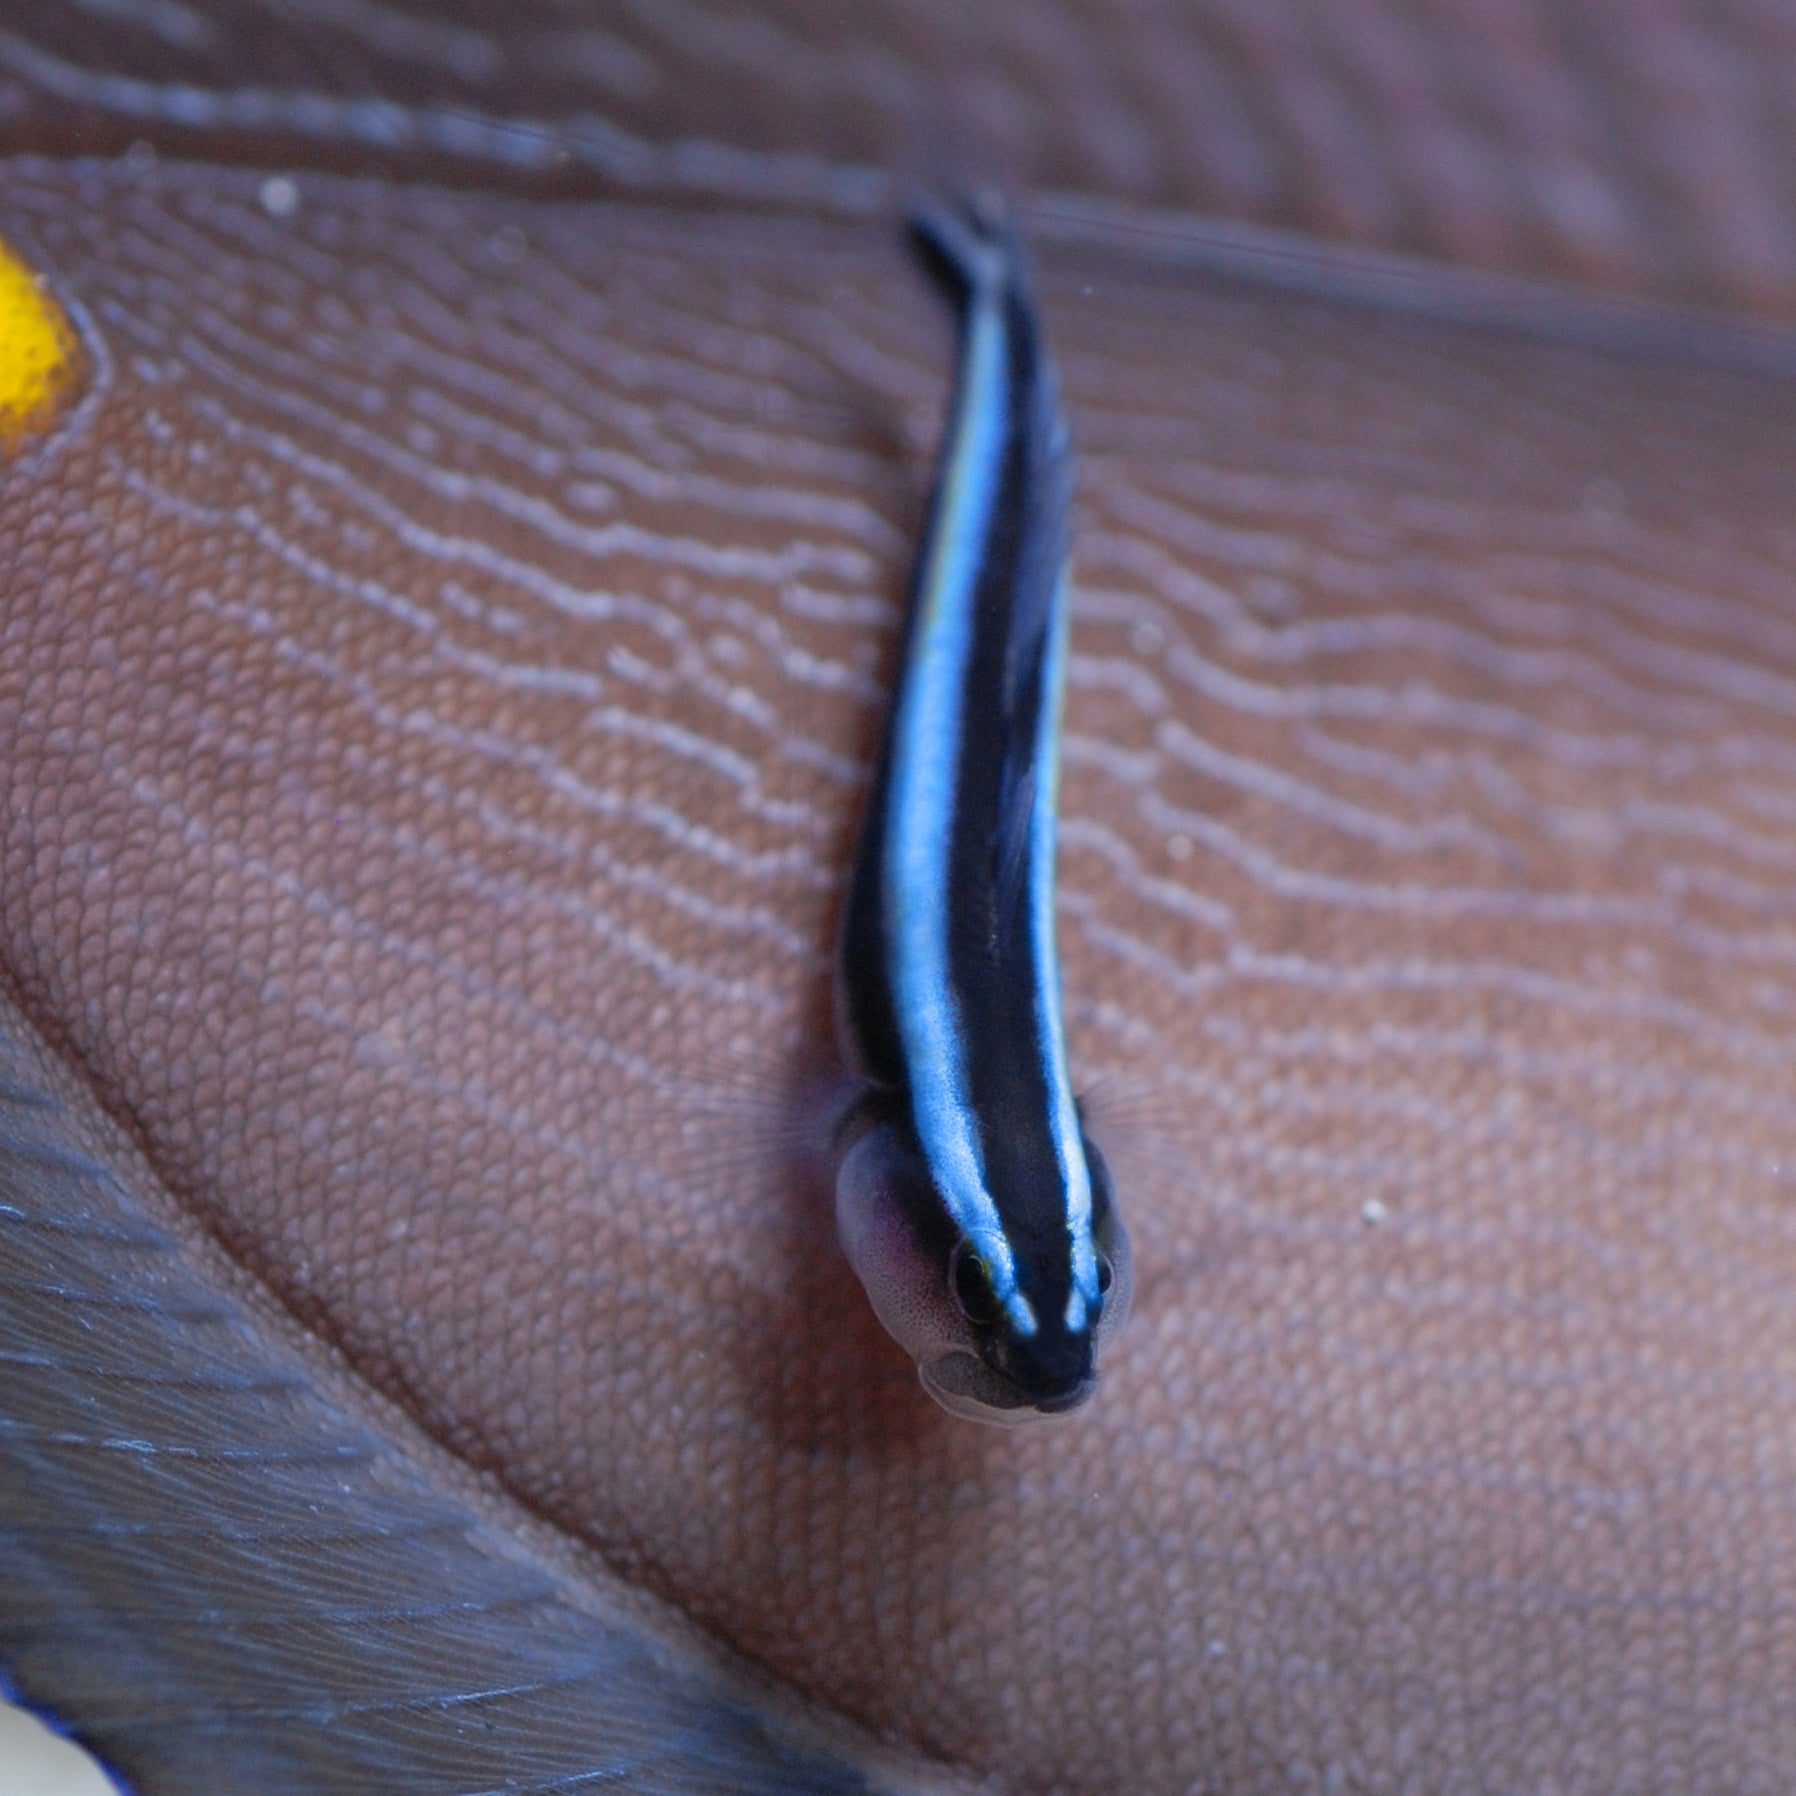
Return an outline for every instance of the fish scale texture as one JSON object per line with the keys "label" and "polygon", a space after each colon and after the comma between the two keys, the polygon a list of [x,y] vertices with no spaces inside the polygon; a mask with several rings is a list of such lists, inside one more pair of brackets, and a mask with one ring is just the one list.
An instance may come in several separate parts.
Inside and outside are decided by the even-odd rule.
{"label": "fish scale texture", "polygon": [[375,1387],[630,1579],[852,1721],[1014,1791],[1781,1791],[1796,1745],[1792,868],[1796,855],[1793,389],[1783,380],[1356,311],[1071,249],[1041,256],[1043,299],[1081,452],[1060,919],[1076,1077],[1106,1100],[1139,1270],[1136,1313],[1089,1411],[1064,1427],[1002,1436],[942,1417],[868,1315],[781,1121],[825,1009],[829,934],[878,725],[943,390],[949,330],[884,228],[457,195],[306,175],[290,215],[271,217],[250,174],[16,162],[5,173],[0,234],[53,280],[84,335],[90,389],[2,485],[0,951],[24,1008],[132,1130],[166,1188]]}

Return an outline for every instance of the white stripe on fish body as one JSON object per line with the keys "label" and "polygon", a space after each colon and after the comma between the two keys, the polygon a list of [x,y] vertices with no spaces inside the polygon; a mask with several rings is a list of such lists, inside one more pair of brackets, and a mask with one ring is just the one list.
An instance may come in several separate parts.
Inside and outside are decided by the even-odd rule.
{"label": "white stripe on fish body", "polygon": [[939,528],[922,578],[910,658],[917,675],[907,682],[896,721],[884,901],[893,954],[895,1009],[911,1080],[913,1109],[925,1157],[952,1217],[988,1268],[995,1294],[1021,1332],[1032,1332],[1035,1320],[1018,1288],[1014,1257],[989,1191],[968,1087],[965,1046],[950,974],[950,876],[954,810],[965,729],[965,682],[973,635],[972,609],[1007,437],[1009,340],[998,296],[984,283],[973,294],[963,381],[964,418],[945,471]]}
{"label": "white stripe on fish body", "polygon": [[928,1392],[953,1414],[1005,1425],[1076,1409],[1096,1386],[1096,1352],[1126,1318],[1131,1275],[1127,1241],[1083,1131],[1068,1068],[1054,923],[1060,730],[1068,648],[1070,448],[1017,240],[989,214],[967,204],[917,218],[914,229],[956,303],[960,335],[954,395],[910,606],[897,694],[843,917],[836,992],[847,1060],[867,1081],[839,1132],[835,1211],[841,1243],[883,1325],[911,1355]]}
{"label": "white stripe on fish body", "polygon": [[1092,1234],[1092,1193],[1090,1175],[1067,1062],[1056,939],[1054,887],[1059,779],[1059,740],[1070,607],[1069,579],[1061,574],[1044,651],[1041,712],[1037,726],[1036,778],[1032,795],[1030,894],[1031,945],[1035,968],[1038,1047],[1049,1084],[1050,1120],[1065,1197],[1073,1282],[1064,1317],[1068,1330],[1083,1331],[1099,1296],[1096,1254]]}

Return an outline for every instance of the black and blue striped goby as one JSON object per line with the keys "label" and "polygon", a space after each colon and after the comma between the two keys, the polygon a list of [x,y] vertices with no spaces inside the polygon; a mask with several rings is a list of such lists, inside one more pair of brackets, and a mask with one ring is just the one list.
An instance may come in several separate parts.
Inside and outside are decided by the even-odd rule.
{"label": "black and blue striped goby", "polygon": [[1066,647],[1072,450],[1017,238],[1005,222],[972,205],[922,210],[911,223],[918,249],[959,310],[960,342],[954,396],[910,604],[896,692],[839,938],[838,1024],[847,1060],[866,1085],[842,1130],[835,1205],[843,1246],[885,1326],[916,1360],[924,1387],[953,1413],[1008,1424],[1074,1409],[1095,1389],[1097,1351],[1126,1315],[1130,1261],[1103,1160],[1085,1134],[1068,1075],[1053,921],[1058,739]]}

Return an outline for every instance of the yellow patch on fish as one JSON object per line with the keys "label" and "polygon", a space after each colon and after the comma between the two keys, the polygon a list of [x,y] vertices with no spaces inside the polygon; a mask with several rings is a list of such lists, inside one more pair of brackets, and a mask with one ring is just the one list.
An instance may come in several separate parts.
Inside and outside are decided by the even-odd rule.
{"label": "yellow patch on fish", "polygon": [[73,388],[80,360],[77,339],[67,318],[37,274],[0,241],[0,449],[10,448],[19,438],[46,425]]}

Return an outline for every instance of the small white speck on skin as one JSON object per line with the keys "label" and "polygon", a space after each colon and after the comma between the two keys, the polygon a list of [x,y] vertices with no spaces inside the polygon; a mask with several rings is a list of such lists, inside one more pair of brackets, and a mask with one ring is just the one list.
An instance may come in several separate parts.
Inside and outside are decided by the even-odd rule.
{"label": "small white speck on skin", "polygon": [[281,219],[291,217],[299,206],[299,193],[296,183],[287,176],[276,175],[264,178],[259,190],[259,198],[262,208],[270,217]]}
{"label": "small white speck on skin", "polygon": [[1168,839],[1166,846],[1169,857],[1176,862],[1181,862],[1189,858],[1193,850],[1193,846],[1189,838],[1181,834],[1175,834]]}
{"label": "small white speck on skin", "polygon": [[1369,1198],[1362,1203],[1360,1211],[1361,1218],[1366,1224],[1375,1226],[1384,1222],[1389,1216],[1388,1207],[1378,1198]]}

